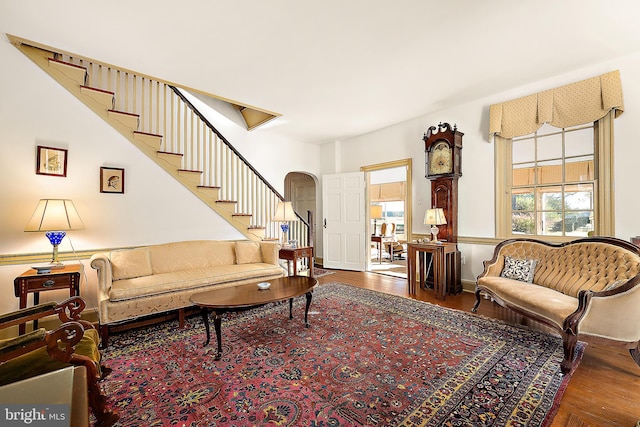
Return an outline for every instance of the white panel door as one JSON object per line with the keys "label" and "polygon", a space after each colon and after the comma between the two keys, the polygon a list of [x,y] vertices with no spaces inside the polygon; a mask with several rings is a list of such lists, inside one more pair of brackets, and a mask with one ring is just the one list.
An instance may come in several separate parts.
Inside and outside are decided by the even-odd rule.
{"label": "white panel door", "polygon": [[355,172],[345,174],[325,175],[322,182],[323,188],[323,266],[327,268],[361,271],[365,270],[367,236],[366,234],[365,187],[364,172]]}

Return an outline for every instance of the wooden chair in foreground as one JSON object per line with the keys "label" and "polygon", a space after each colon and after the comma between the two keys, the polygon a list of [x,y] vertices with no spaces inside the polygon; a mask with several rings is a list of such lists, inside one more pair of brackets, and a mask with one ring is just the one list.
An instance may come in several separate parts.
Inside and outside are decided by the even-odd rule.
{"label": "wooden chair in foreground", "polygon": [[61,303],[51,302],[0,315],[0,330],[47,316],[57,315],[62,324],[54,330],[48,331],[42,328],[14,338],[0,340],[0,386],[40,375],[70,366],[85,366],[87,373],[89,405],[97,421],[96,427],[107,427],[112,425],[119,419],[119,415],[105,409],[106,398],[102,393],[98,383],[110,370],[100,365],[99,336],[97,331],[91,323],[80,319],[80,314],[86,305],[82,298],[74,296]]}

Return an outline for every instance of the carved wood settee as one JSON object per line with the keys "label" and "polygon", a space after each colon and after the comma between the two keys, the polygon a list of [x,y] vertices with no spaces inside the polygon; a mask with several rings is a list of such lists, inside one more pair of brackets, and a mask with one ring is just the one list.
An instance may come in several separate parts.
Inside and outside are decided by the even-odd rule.
{"label": "carved wood settee", "polygon": [[628,348],[633,359],[640,367],[640,247],[620,239],[607,237],[589,237],[561,244],[555,244],[533,239],[512,239],[504,241],[496,246],[492,260],[484,261],[484,270],[477,279],[473,312],[477,310],[484,294],[499,304],[558,330],[563,338],[564,358],[561,364],[561,371],[566,374],[573,368],[575,348],[578,340],[615,344]]}

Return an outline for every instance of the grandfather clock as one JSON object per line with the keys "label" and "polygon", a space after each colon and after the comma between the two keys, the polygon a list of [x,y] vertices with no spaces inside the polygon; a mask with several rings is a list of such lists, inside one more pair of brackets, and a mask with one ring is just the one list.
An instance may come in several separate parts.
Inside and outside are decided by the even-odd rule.
{"label": "grandfather clock", "polygon": [[431,181],[431,207],[443,208],[447,222],[446,225],[439,226],[438,238],[450,242],[456,243],[458,235],[458,180],[462,175],[461,166],[462,132],[458,131],[456,126],[451,127],[449,123],[441,123],[436,126],[429,127],[423,138],[425,145],[425,177]]}

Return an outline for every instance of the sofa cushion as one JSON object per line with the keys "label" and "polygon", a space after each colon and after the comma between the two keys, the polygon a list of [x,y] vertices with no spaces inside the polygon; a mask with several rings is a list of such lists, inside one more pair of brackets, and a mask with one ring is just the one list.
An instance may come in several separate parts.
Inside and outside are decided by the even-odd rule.
{"label": "sofa cushion", "polygon": [[160,274],[186,270],[206,268],[231,264],[235,264],[235,241],[202,241],[191,241],[175,242],[157,245],[150,247],[151,262],[153,274]]}
{"label": "sofa cushion", "polygon": [[236,253],[236,263],[239,264],[256,263],[260,263],[263,261],[262,258],[261,247],[259,242],[247,241],[237,241],[235,249]]}
{"label": "sofa cushion", "polygon": [[111,252],[110,257],[112,269],[112,274],[113,280],[119,280],[152,275],[152,270],[148,248],[139,248],[137,249],[120,250]]}
{"label": "sofa cushion", "polygon": [[159,274],[114,282],[109,293],[109,298],[111,302],[123,301],[138,298],[145,298],[155,295],[169,293],[179,290],[192,289],[196,292],[200,288],[218,284],[250,279],[258,280],[265,278],[282,277],[282,269],[278,266],[262,263],[253,264],[237,264],[197,269],[185,270]]}
{"label": "sofa cushion", "polygon": [[505,264],[500,277],[531,283],[533,282],[534,274],[537,260],[533,259],[519,259],[508,256],[505,256]]}
{"label": "sofa cushion", "polygon": [[510,305],[519,309],[524,312],[531,313],[542,317],[555,324],[558,328],[562,328],[564,319],[574,312],[578,307],[578,299],[548,288],[534,284],[530,284],[520,281],[499,277],[484,276],[478,279],[478,285],[483,286],[491,290],[494,295]]}

